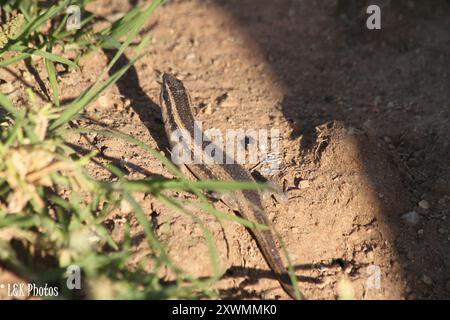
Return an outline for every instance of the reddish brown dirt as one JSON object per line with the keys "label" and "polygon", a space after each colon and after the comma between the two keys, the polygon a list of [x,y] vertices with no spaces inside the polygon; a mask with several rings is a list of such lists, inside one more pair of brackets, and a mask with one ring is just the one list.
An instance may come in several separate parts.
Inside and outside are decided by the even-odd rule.
{"label": "reddish brown dirt", "polygon": [[[356,299],[429,299],[450,297],[450,165],[449,133],[450,7],[447,1],[383,1],[382,31],[368,31],[363,27],[364,15],[344,5],[338,15],[336,1],[252,0],[173,0],[159,8],[148,24],[147,32],[152,33],[152,44],[148,54],[113,88],[86,110],[86,114],[162,150],[167,147],[158,104],[159,86],[155,70],[173,72],[184,81],[191,93],[197,114],[207,128],[279,128],[282,136],[282,166],[279,174],[269,179],[288,190],[288,202],[267,201],[266,206],[269,217],[283,238],[299,279],[299,285],[308,299],[336,299],[339,281],[345,277],[351,281]],[[223,298],[286,298],[264,261],[255,243],[243,227],[232,223],[219,223],[208,215],[198,214],[208,225],[216,239],[222,268],[228,272],[217,286]],[[207,248],[200,229],[192,220],[166,208],[147,196],[141,201],[162,240],[166,243],[173,259],[194,275],[203,276],[211,274]],[[161,164],[138,149],[116,139],[97,136],[91,138],[95,147],[101,148],[106,156],[130,171],[129,178],[153,175],[171,176]],[[69,99],[77,96],[101,71],[111,56],[111,52],[99,52],[83,61],[81,72],[67,75],[60,79],[63,97]],[[96,1],[89,9],[110,19],[130,9],[132,5],[124,1]],[[371,265],[381,268],[381,285],[379,289],[369,288]],[[130,218],[137,225],[132,216],[119,213],[111,218],[116,223],[112,233],[120,238],[121,219]],[[147,253],[145,245],[139,241],[140,229],[135,227],[137,260]],[[417,212],[420,218],[417,224],[409,224],[401,216],[411,211]],[[110,179],[102,170],[92,165],[91,172],[101,178]],[[18,87],[20,82],[2,71],[2,76]],[[73,140],[86,148],[93,148],[81,138]],[[39,88],[30,77],[27,83],[39,93]],[[425,209],[417,204],[425,199],[431,208]],[[228,96],[220,105],[216,99],[224,94]],[[13,72],[26,69],[19,64]],[[19,92],[14,99],[22,99]]]}

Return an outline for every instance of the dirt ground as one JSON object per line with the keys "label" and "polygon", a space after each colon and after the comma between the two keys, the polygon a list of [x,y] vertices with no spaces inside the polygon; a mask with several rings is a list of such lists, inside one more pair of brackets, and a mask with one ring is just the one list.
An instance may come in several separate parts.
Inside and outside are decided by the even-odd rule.
{"label": "dirt ground", "polygon": [[[450,3],[446,1],[370,1],[382,6],[382,30],[370,31],[365,28],[365,13],[336,0],[173,0],[158,8],[145,31],[152,34],[152,44],[147,55],[101,98],[86,109],[86,115],[102,122],[107,126],[128,133],[162,151],[168,150],[158,103],[160,86],[155,70],[173,72],[185,83],[191,94],[198,118],[208,128],[278,128],[281,133],[281,170],[277,175],[267,178],[287,190],[288,202],[269,199],[266,204],[268,215],[283,239],[299,279],[299,286],[308,299],[336,299],[341,278],[350,279],[357,299],[450,299],[450,105]],[[220,224],[212,217],[199,213],[214,234],[225,276],[217,285],[223,298],[268,299],[287,298],[265,263],[253,239],[242,226],[228,222]],[[149,196],[141,201],[158,234],[166,244],[173,259],[193,275],[206,276],[212,272],[201,229],[188,218],[165,207]],[[167,169],[137,148],[112,138],[98,136],[91,137],[92,145],[80,137],[73,141],[86,149],[99,148],[106,157],[128,170],[130,178],[157,175],[171,177]],[[112,53],[100,51],[82,61],[82,71],[60,77],[63,99],[72,99],[91,83],[106,65]],[[136,220],[124,210],[111,217],[110,225],[114,236],[120,237],[124,219],[132,219],[134,226],[136,261],[148,252]],[[115,1],[95,1],[88,9],[112,21],[131,8],[138,1]],[[13,86],[23,88],[29,85],[38,92],[43,92],[23,65],[18,65],[13,71],[22,76],[24,83],[6,73],[1,76],[13,82]],[[108,174],[93,165],[90,172],[101,178],[109,179]],[[380,274],[380,287],[372,285],[378,270]],[[88,120],[79,120],[78,125],[90,125]],[[164,279],[170,282],[171,274],[165,274]],[[19,92],[15,97],[16,101],[23,98]]]}

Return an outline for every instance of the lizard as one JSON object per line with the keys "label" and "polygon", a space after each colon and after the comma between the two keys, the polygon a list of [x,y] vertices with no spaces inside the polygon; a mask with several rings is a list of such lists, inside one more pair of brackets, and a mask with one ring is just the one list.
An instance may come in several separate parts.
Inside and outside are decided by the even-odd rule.
{"label": "lizard", "polygon": [[[271,231],[269,221],[264,212],[260,191],[258,190],[237,190],[232,193],[231,197],[222,197],[221,201],[236,213],[237,210],[242,217],[252,222],[264,225],[269,227],[264,230],[248,229],[253,236],[267,264],[276,275],[279,282],[284,291],[293,299],[297,297],[291,281],[274,240],[273,232]],[[182,81],[178,79],[172,74],[164,73],[162,77],[160,96],[160,102],[165,132],[172,148],[178,142],[171,139],[172,133],[176,130],[182,130],[191,136],[191,141],[195,141],[194,136],[194,129],[198,129],[192,111],[191,98]],[[226,164],[185,163],[178,166],[185,166],[188,171],[197,179],[202,180],[216,180],[235,181],[256,182],[252,176],[245,168],[238,164],[226,162]],[[204,141],[200,145],[194,146],[203,150]],[[229,156],[224,151],[225,157]]]}

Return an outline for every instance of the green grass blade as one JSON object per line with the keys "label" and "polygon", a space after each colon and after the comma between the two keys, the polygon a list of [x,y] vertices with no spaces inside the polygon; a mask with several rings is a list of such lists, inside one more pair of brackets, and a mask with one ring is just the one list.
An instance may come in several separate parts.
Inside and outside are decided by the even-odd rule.
{"label": "green grass blade", "polygon": [[0,93],[0,106],[1,106],[8,112],[13,115],[17,115],[17,110],[12,103],[7,97],[7,96],[2,93]]}
{"label": "green grass blade", "polygon": [[44,59],[45,65],[47,72],[49,80],[50,86],[51,86],[54,103],[56,107],[60,107],[59,94],[59,90],[57,80],[57,76],[55,67],[53,61],[52,61],[48,59]]}
{"label": "green grass blade", "polygon": [[213,180],[205,181],[190,181],[188,186],[186,186],[186,181],[169,179],[153,179],[147,180],[123,180],[122,185],[133,192],[156,193],[156,191],[168,190],[180,190],[189,191],[194,188],[206,191],[221,191],[244,190],[254,190],[267,189],[268,185],[267,184],[251,182],[231,181],[217,181]]}
{"label": "green grass blade", "polygon": [[48,52],[33,48],[31,48],[21,45],[16,45],[12,47],[12,48],[17,51],[21,52],[22,54],[26,54],[39,56],[54,62],[58,62],[64,64],[65,64],[71,67],[77,68],[77,65],[72,61],[63,57],[58,56]]}
{"label": "green grass blade", "polygon": [[21,53],[17,55],[16,55],[11,58],[5,60],[1,60],[0,63],[0,67],[4,67],[8,66],[28,58],[32,55],[31,54],[25,53]]}

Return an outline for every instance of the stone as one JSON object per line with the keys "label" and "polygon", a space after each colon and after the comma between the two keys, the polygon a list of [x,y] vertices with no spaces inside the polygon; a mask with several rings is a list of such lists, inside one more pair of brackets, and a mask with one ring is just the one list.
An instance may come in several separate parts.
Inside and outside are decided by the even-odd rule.
{"label": "stone", "polygon": [[98,102],[100,106],[106,108],[104,107],[108,107],[110,104],[109,98],[105,95],[104,95],[100,97],[99,96]]}
{"label": "stone", "polygon": [[432,285],[433,281],[432,280],[429,276],[425,275],[422,276],[422,280],[425,284],[430,285]]}
{"label": "stone", "polygon": [[430,209],[430,205],[428,201],[426,200],[421,200],[418,204],[419,207],[425,210],[426,210]]}
{"label": "stone", "polygon": [[300,189],[305,189],[310,187],[310,182],[307,180],[304,180],[300,181],[298,185]]}
{"label": "stone", "polygon": [[409,224],[414,225],[418,224],[420,218],[419,214],[415,211],[411,211],[409,212],[404,214],[400,217],[404,220]]}

